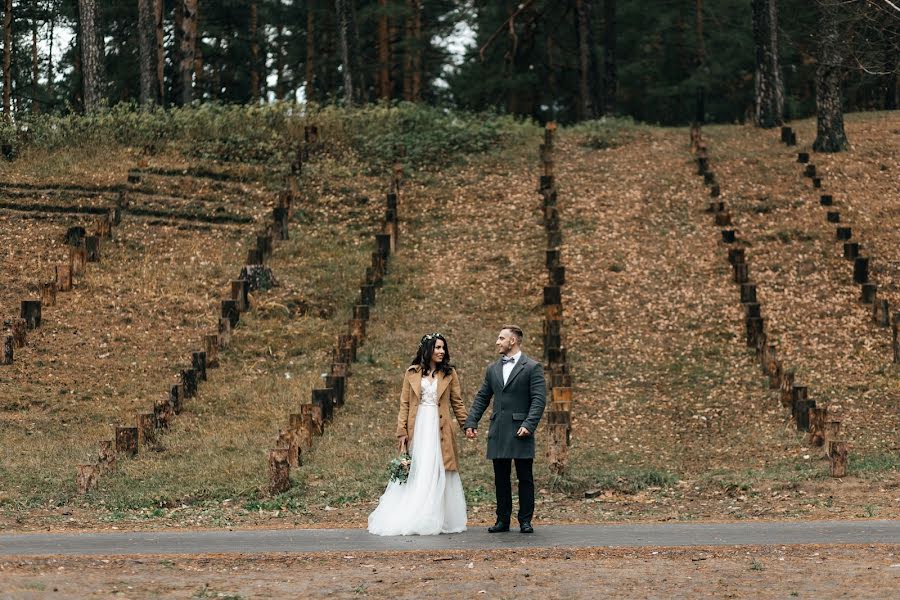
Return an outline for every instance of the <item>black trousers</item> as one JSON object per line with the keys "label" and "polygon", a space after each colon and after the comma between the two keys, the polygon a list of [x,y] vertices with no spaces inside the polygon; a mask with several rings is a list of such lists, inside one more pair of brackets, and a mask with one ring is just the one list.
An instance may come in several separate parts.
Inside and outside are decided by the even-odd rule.
{"label": "black trousers", "polygon": [[498,521],[509,523],[511,519],[512,509],[511,472],[511,464],[514,460],[518,482],[519,510],[517,516],[519,523],[531,522],[534,511],[534,498],[533,459],[493,459],[497,507],[496,512]]}

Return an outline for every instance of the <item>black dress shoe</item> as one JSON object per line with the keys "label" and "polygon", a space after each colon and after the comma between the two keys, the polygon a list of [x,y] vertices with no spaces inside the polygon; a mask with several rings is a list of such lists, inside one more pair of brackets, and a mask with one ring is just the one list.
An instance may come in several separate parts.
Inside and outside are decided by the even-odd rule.
{"label": "black dress shoe", "polygon": [[508,532],[510,529],[509,523],[500,521],[497,521],[494,525],[489,527],[488,530],[489,533]]}
{"label": "black dress shoe", "polygon": [[534,532],[534,530],[530,522],[522,522],[520,525],[520,529],[521,533],[529,533],[529,534]]}

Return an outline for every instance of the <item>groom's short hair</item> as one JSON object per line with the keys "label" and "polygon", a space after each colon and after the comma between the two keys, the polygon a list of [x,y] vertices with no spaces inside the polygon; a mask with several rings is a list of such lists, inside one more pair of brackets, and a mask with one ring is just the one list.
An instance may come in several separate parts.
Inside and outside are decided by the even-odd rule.
{"label": "groom's short hair", "polygon": [[510,331],[517,339],[517,341],[521,343],[524,339],[524,334],[521,328],[515,325],[504,325],[501,329]]}

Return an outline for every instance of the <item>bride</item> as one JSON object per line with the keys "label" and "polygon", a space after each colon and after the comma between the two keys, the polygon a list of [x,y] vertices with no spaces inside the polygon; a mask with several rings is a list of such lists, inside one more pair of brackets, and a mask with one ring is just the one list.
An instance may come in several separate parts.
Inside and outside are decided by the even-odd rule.
{"label": "bride", "polygon": [[452,421],[462,427],[467,416],[461,397],[461,386],[455,369],[451,364],[447,341],[441,333],[423,335],[412,364],[406,371],[402,385],[397,433],[399,450],[410,447],[411,462],[408,479],[405,483],[393,480],[389,482],[377,508],[368,517],[368,531],[378,535],[429,535],[461,532],[466,529],[466,505],[457,463],[456,435],[459,430]]}

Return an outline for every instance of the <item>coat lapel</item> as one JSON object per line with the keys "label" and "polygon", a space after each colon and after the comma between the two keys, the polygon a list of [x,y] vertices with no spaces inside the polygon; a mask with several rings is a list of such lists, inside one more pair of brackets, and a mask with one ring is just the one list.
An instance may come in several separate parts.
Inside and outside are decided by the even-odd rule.
{"label": "coat lapel", "polygon": [[[504,388],[510,385],[519,373],[524,370],[527,358],[523,353],[520,358],[516,363],[510,375]],[[501,373],[501,382],[502,380],[502,371]]]}
{"label": "coat lapel", "polygon": [[492,368],[495,378],[497,382],[497,389],[502,389],[504,386],[503,381],[502,364],[501,360],[498,359],[494,364]]}
{"label": "coat lapel", "polygon": [[439,382],[438,380],[437,394],[438,402],[453,377],[451,376],[444,375],[443,371],[438,371]]}
{"label": "coat lapel", "polygon": [[407,377],[410,383],[412,389],[417,398],[420,398],[421,376],[420,370],[417,368],[407,372]]}

